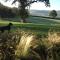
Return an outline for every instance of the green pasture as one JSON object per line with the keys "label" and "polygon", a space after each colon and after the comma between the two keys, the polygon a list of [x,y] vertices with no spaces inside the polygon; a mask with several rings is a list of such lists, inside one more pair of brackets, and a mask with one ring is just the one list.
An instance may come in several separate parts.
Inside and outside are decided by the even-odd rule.
{"label": "green pasture", "polygon": [[12,30],[14,31],[18,29],[26,31],[32,31],[33,33],[40,34],[46,34],[50,29],[53,30],[60,31],[60,21],[57,19],[58,20],[54,19],[46,18],[33,16],[30,16],[27,20],[28,23],[22,23],[21,24],[20,19],[16,18],[18,19],[15,18],[13,19],[7,19],[9,20],[4,19],[0,19],[0,26],[4,26],[8,24],[9,23],[13,23]]}
{"label": "green pasture", "polygon": [[[47,17],[34,16],[30,16],[26,19],[28,23],[32,23],[41,24],[60,24],[60,19],[54,19]],[[7,21],[20,22],[21,18],[17,17],[19,18],[6,18],[0,19],[0,20]]]}

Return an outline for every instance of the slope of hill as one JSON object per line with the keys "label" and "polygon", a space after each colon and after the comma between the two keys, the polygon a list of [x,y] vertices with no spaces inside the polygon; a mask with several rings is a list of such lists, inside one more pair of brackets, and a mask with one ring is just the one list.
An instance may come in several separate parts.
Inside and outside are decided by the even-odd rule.
{"label": "slope of hill", "polygon": [[[36,24],[60,24],[60,20],[58,19],[45,18],[40,16],[30,16],[29,18],[27,18],[27,21],[28,23],[36,23]],[[3,21],[13,21],[13,22],[20,22],[21,19],[20,18],[5,18],[5,19],[2,19]],[[1,20],[1,19],[0,20]]]}
{"label": "slope of hill", "polygon": [[32,23],[45,24],[60,24],[60,20],[56,19],[43,18],[43,17],[42,17],[33,16],[29,17],[27,21]]}

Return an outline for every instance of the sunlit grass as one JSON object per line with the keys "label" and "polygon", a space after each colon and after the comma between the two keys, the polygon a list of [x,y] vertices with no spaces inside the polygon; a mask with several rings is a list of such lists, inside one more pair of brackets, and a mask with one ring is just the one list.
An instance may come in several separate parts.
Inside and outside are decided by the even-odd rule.
{"label": "sunlit grass", "polygon": [[[1,40],[1,43],[3,43],[3,46],[5,46],[5,49],[13,47],[12,48],[16,48],[14,50],[15,53],[14,54],[16,56],[15,58],[18,58],[18,59],[22,57],[26,57],[27,56],[28,59],[28,56],[31,56],[31,55],[35,56],[34,58],[37,58],[38,59],[39,58],[40,59],[41,58],[41,60],[42,60],[43,58],[42,58],[42,55],[44,57],[45,56],[44,54],[47,53],[47,58],[49,55],[48,55],[48,52],[53,51],[52,49],[54,48],[54,52],[56,52],[56,54],[54,54],[58,56],[57,50],[59,50],[59,46],[60,46],[60,32],[48,32],[48,35],[46,37],[43,37],[41,38],[40,37],[38,38],[38,36],[32,32],[30,31],[26,32],[26,31],[22,31],[22,30],[16,30],[15,32],[10,32],[9,34],[6,30],[4,33],[2,33],[0,32],[0,40]],[[52,56],[53,56],[53,53],[51,52]],[[7,50],[7,52],[10,52]],[[48,60],[51,58],[48,58]],[[3,38],[3,36],[5,37]],[[0,44],[1,46],[2,44]],[[43,51],[45,52],[43,53]],[[40,52],[38,53],[38,52]],[[5,54],[7,54],[5,53]],[[18,58],[18,57],[20,57]],[[1,53],[1,52],[0,52]],[[2,56],[3,57],[3,56]]]}
{"label": "sunlit grass", "polygon": [[28,35],[30,36],[23,35],[21,38],[21,39],[17,47],[17,49],[15,53],[16,55],[21,56],[26,56],[28,53],[29,48],[31,47],[31,43],[33,39],[33,35]]}
{"label": "sunlit grass", "polygon": [[56,33],[58,32],[49,32],[48,35],[48,40],[53,43],[60,43],[60,32]]}

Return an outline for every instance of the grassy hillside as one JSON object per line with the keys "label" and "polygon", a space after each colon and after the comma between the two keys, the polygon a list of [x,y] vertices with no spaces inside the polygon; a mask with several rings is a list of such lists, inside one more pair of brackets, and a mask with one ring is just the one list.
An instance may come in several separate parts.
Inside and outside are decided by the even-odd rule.
{"label": "grassy hillside", "polygon": [[[27,22],[30,23],[43,24],[59,24],[60,22],[60,20],[58,19],[52,19],[39,16],[31,16],[27,18]],[[2,20],[4,21],[11,21],[16,22],[20,22],[21,19],[18,17],[16,18],[8,18],[10,19],[6,18]]]}
{"label": "grassy hillside", "polygon": [[60,20],[53,19],[41,17],[34,16],[30,16],[27,20],[28,23],[22,23],[21,24],[20,19],[16,18],[12,19],[13,18],[9,19],[6,20],[5,18],[4,20],[0,19],[0,25],[5,25],[9,23],[9,22],[13,23],[16,28],[24,28],[32,30],[40,30],[44,31],[46,29],[55,28],[56,29],[60,29]]}
{"label": "grassy hillside", "polygon": [[56,19],[45,18],[43,17],[36,16],[32,16],[27,20],[30,22],[42,24],[56,24],[60,23],[60,20]]}
{"label": "grassy hillside", "polygon": [[7,19],[3,20],[1,18],[0,22],[0,26],[3,25],[3,26],[8,24],[9,22],[13,23],[13,25],[12,29],[15,30],[19,28],[21,31],[21,29],[27,31],[31,31],[39,35],[42,34],[46,34],[50,29],[54,30],[53,29],[57,31],[60,31],[60,21],[59,20],[46,18],[34,16],[30,16],[27,20],[27,22],[30,22],[28,23],[21,23],[19,19],[18,18],[16,19],[17,18],[11,19],[9,19],[5,20]]}

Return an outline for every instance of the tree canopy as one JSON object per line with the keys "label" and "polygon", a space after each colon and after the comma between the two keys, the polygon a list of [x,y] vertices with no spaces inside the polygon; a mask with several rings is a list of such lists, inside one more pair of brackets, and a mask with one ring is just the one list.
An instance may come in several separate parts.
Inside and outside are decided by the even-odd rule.
{"label": "tree canopy", "polygon": [[[23,7],[31,6],[29,5],[35,2],[44,2],[45,4],[45,6],[50,6],[49,0],[13,0],[12,4],[13,4],[18,1],[20,3],[20,7],[25,6]],[[11,1],[9,0],[4,0],[7,1]]]}
{"label": "tree canopy", "polygon": [[[5,6],[1,3],[0,4],[0,18],[12,18],[16,16],[18,14],[15,13],[16,9]],[[14,10],[14,11],[13,12],[13,10]]]}
{"label": "tree canopy", "polygon": [[[26,7],[31,5],[32,3],[37,2],[44,2],[45,4],[45,6],[50,6],[49,0],[13,0],[12,4],[16,3],[18,1],[19,2],[19,6],[18,7],[20,12],[20,16],[24,23],[25,21],[25,20],[28,16],[28,12],[26,11]],[[11,0],[5,0],[6,2]],[[21,11],[22,11],[22,12],[21,13]]]}

